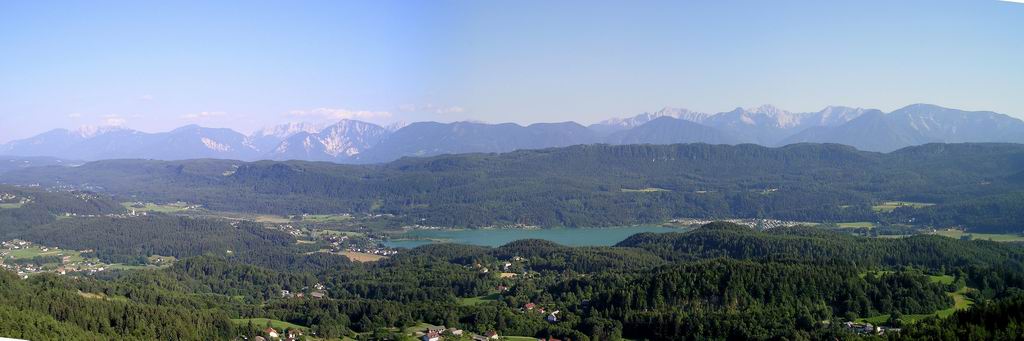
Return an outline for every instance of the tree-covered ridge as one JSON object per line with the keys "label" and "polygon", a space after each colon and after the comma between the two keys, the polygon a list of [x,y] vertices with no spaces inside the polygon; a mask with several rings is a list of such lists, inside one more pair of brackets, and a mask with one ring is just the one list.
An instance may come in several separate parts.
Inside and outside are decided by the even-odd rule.
{"label": "tree-covered ridge", "polygon": [[[0,275],[0,303],[27,312],[0,324],[1,335],[35,338],[231,339],[240,335],[254,336],[265,326],[231,323],[231,319],[266,318],[296,324],[321,337],[389,338],[398,329],[425,323],[455,327],[478,333],[496,329],[501,335],[548,336],[572,340],[775,339],[854,338],[858,336],[840,326],[842,321],[886,314],[929,314],[953,306],[950,292],[966,290],[976,302],[998,304],[1024,287],[1023,249],[1003,244],[921,236],[899,240],[862,238],[804,227],[759,231],[728,223],[714,223],[682,234],[639,234],[614,247],[568,247],[541,240],[521,240],[496,248],[450,244],[428,245],[372,263],[349,262],[341,256],[313,252],[268,230],[262,239],[242,224],[155,215],[144,219],[126,218],[122,227],[108,229],[96,219],[75,219],[83,224],[60,223],[37,227],[52,235],[85,229],[98,236],[80,241],[122,257],[145,255],[156,249],[185,258],[162,270],[114,272],[87,279],[38,274],[22,281],[7,273]],[[172,237],[195,229],[227,235],[227,227],[239,236],[216,236],[190,244]],[[114,236],[123,228],[127,237],[149,232],[164,244],[129,243]],[[962,329],[949,329],[953,335],[968,329],[977,334],[978,320],[959,317]],[[920,329],[939,328],[937,322],[923,322]],[[220,252],[225,245],[235,249],[235,256]],[[555,322],[545,320],[554,310],[560,311]],[[0,317],[14,314],[8,309],[0,309]],[[935,281],[940,274],[950,280]]]}
{"label": "tree-covered ridge", "polygon": [[50,275],[39,275],[26,280],[20,280],[9,272],[0,271],[0,314],[0,333],[5,336],[39,340],[61,339],[70,340],[102,339],[111,338],[129,340],[176,339],[182,340],[217,339],[229,339],[235,330],[224,311],[217,309],[192,310],[185,307],[166,304],[141,304],[130,300],[110,299],[97,295],[85,295],[77,291],[75,281]]}
{"label": "tree-covered ridge", "polygon": [[42,244],[77,250],[93,249],[101,260],[112,263],[132,263],[136,258],[157,255],[185,258],[206,254],[229,255],[237,252],[244,253],[248,250],[261,250],[269,253],[275,250],[295,243],[295,238],[285,233],[266,229],[262,225],[251,222],[230,222],[222,220],[201,219],[153,214],[145,216],[125,218],[117,217],[100,217],[62,220],[35,228],[18,237]]}
{"label": "tree-covered ridge", "polygon": [[[598,276],[565,282],[551,289],[557,301],[568,301],[575,297],[589,297],[588,313],[621,321],[630,331],[630,336],[652,339],[670,339],[678,334],[697,339],[724,335],[741,335],[745,338],[772,338],[787,330],[813,330],[820,321],[846,316],[870,316],[898,311],[910,313],[927,313],[945,308],[954,302],[945,294],[946,287],[929,281],[928,276],[900,272],[879,277],[869,276],[859,278],[857,268],[838,266],[825,271],[819,266],[769,262],[765,263],[718,259],[659,267],[652,272],[627,275]],[[718,319],[741,319],[746,320],[722,324]],[[765,318],[753,318],[761,314]]]}
{"label": "tree-covered ridge", "polygon": [[124,209],[117,203],[107,196],[85,191],[61,192],[50,192],[35,188],[16,187],[0,185],[0,203],[7,202],[16,203],[16,205],[0,209],[0,238],[10,238],[17,233],[25,231],[32,227],[55,222],[58,216],[74,215],[85,216],[123,213]]}
{"label": "tree-covered ridge", "polygon": [[966,242],[938,236],[916,236],[894,239],[869,239],[831,231],[801,226],[768,230],[763,232],[729,223],[712,223],[690,232],[655,234],[651,233],[637,234],[621,242],[616,246],[639,248],[650,251],[668,260],[689,260],[722,257],[768,261],[781,261],[797,263],[846,264],[863,267],[900,266],[923,266],[931,268],[958,267],[982,264],[1007,264],[1019,266],[1024,259],[1019,247],[986,241],[974,241]]}
{"label": "tree-covered ridge", "polygon": [[[771,218],[802,221],[875,221],[943,226],[960,225],[979,231],[1020,231],[1020,215],[1005,214],[1019,208],[1019,197],[1024,191],[1024,146],[1012,144],[932,144],[907,148],[886,154],[858,151],[847,146],[824,144],[800,144],[777,148],[748,145],[586,145],[495,154],[467,154],[403,159],[386,164],[359,166],[304,162],[245,162],[222,160],[160,161],[120,160],[96,162],[73,168],[51,167],[17,171],[2,176],[4,182],[84,185],[122,196],[135,196],[158,202],[184,201],[202,204],[212,209],[283,214],[352,212],[395,214],[406,223],[470,227],[512,224],[551,226],[602,226],[661,222],[676,217],[713,218]],[[901,209],[891,214],[872,211],[871,205],[888,200],[902,200],[937,204],[919,209]],[[651,188],[658,191],[636,191]]]}
{"label": "tree-covered ridge", "polygon": [[1007,294],[1006,298],[974,306],[972,309],[958,312],[948,319],[931,319],[909,326],[895,338],[902,340],[917,340],[921,339],[940,340],[1011,340],[1020,339],[1024,332],[1024,292],[1017,291]]}

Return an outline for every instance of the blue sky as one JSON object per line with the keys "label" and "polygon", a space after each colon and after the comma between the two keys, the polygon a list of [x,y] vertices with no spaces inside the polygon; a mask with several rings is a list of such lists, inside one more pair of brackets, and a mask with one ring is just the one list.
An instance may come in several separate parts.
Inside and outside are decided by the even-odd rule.
{"label": "blue sky", "polygon": [[53,128],[116,124],[146,131],[161,131],[192,123],[249,132],[259,127],[291,121],[325,121],[352,117],[378,123],[424,120],[534,123],[573,120],[584,124],[671,106],[714,112],[769,103],[793,111],[814,111],[832,104],[892,110],[911,103],[924,102],[965,109],[990,110],[1024,118],[1024,4],[994,1],[464,1],[283,1],[276,2],[0,1],[0,142],[30,136]]}

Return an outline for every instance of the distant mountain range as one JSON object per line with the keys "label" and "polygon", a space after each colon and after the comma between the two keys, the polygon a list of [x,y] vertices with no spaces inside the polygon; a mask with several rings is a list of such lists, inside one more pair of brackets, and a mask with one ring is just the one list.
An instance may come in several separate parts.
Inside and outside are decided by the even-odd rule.
{"label": "distant mountain range", "polygon": [[161,133],[146,133],[123,128],[109,127],[73,130],[57,129],[29,138],[0,145],[0,155],[21,156],[41,156],[78,160],[90,160],[131,158],[172,160],[206,158],[246,160],[302,160],[347,163],[374,163],[391,161],[402,157],[477,152],[503,152],[584,144],[663,144],[686,143],[731,144],[752,143],[767,146],[777,146],[805,142],[846,144],[862,150],[886,152],[909,146],[935,142],[1001,142],[1024,143],[1024,121],[1006,115],[985,111],[971,112],[924,104],[914,104],[889,113],[868,109],[831,106],[817,112],[793,113],[768,105],[750,109],[739,108],[726,112],[710,114],[675,108],[668,108],[627,118],[612,119],[588,126],[572,122],[532,124],[525,126],[510,123],[494,124],[463,122],[448,123],[424,122],[386,127],[354,120],[344,120],[328,126],[296,123],[267,128],[248,136],[230,129],[215,129],[192,125]]}

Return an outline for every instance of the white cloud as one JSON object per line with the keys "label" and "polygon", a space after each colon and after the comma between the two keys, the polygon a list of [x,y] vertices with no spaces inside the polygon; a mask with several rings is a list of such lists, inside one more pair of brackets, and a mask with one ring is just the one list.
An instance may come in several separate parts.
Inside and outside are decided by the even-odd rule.
{"label": "white cloud", "polygon": [[1005,2],[1016,3],[1020,4],[1024,4],[1024,0],[1001,0],[999,1]]}
{"label": "white cloud", "polygon": [[155,99],[154,95],[146,94],[144,95],[142,95],[139,99],[142,101],[151,101]]}
{"label": "white cloud", "polygon": [[199,120],[216,117],[223,116],[227,114],[224,112],[207,112],[203,111],[205,112],[192,113],[181,116],[181,118],[189,120]]}
{"label": "white cloud", "polygon": [[77,113],[71,113],[66,116],[69,118],[74,119],[81,118],[83,114],[75,112]]}
{"label": "white cloud", "polygon": [[440,114],[446,114],[461,113],[465,112],[465,109],[459,106],[452,106],[450,107],[439,108],[434,111],[434,112]]}
{"label": "white cloud", "polygon": [[466,112],[464,108],[460,106],[440,106],[432,104],[420,105],[406,104],[399,106],[399,110],[405,112],[427,112],[437,114],[448,114],[461,113]]}
{"label": "white cloud", "polygon": [[103,124],[107,126],[124,126],[127,120],[119,115],[110,114],[103,116]]}
{"label": "white cloud", "polygon": [[383,111],[351,110],[347,109],[329,108],[318,108],[309,110],[295,110],[288,112],[288,116],[311,118],[318,118],[332,120],[350,119],[373,120],[386,119],[392,116],[391,112]]}

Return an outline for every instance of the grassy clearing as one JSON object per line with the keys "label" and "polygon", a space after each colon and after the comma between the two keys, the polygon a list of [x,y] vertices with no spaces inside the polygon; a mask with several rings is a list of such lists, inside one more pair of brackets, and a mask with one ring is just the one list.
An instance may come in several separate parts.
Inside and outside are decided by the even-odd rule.
{"label": "grassy clearing", "polygon": [[308,330],[308,327],[303,326],[283,321],[264,318],[247,318],[243,319],[232,319],[232,322],[238,325],[247,325],[250,321],[256,326],[261,328],[266,326],[269,321],[271,327],[276,329],[280,331],[284,329],[290,329],[294,328],[297,329]]}
{"label": "grassy clearing", "polygon": [[836,223],[837,227],[842,228],[866,228],[870,229],[875,227],[874,223],[870,222],[863,221],[861,222],[856,222]]}
{"label": "grassy clearing", "polygon": [[1019,242],[1024,241],[1024,236],[1017,234],[1002,234],[980,233],[965,232],[961,230],[948,229],[946,230],[942,230],[932,233],[934,234],[952,238],[959,239],[965,235],[969,235],[976,240],[989,240],[999,242]]}
{"label": "grassy clearing", "polygon": [[131,265],[119,263],[108,264],[106,267],[112,270],[144,270],[148,269],[152,270],[157,269],[162,269],[173,265],[177,259],[171,256],[166,256],[154,255],[147,258],[147,264],[143,265]]}
{"label": "grassy clearing", "polygon": [[492,302],[496,301],[501,299],[501,295],[497,293],[490,293],[492,294],[482,296],[463,298],[459,298],[458,304],[462,306],[471,306],[483,303]]}
{"label": "grassy clearing", "polygon": [[251,219],[257,222],[266,223],[283,224],[291,222],[288,218],[280,216],[272,215],[264,215],[253,215]]}
{"label": "grassy clearing", "polygon": [[418,332],[425,332],[428,328],[435,327],[440,327],[431,324],[425,323],[421,323],[404,329],[403,332],[407,334],[412,334]]}
{"label": "grassy clearing", "polygon": [[147,265],[131,265],[120,263],[114,263],[112,264],[108,264],[104,267],[110,270],[136,270],[155,269],[162,268],[157,266]]}
{"label": "grassy clearing", "polygon": [[868,273],[872,273],[877,277],[878,277],[889,274],[895,273],[895,271],[889,270],[872,270],[870,271],[866,271],[859,274],[859,277],[863,279],[864,278],[866,277]]}
{"label": "grassy clearing", "polygon": [[11,250],[8,256],[14,259],[29,259],[40,256],[70,256],[72,261],[79,261],[83,260],[79,252],[71,250],[58,249],[48,248],[48,251],[43,251],[41,246],[35,245],[15,250]]}
{"label": "grassy clearing", "polygon": [[938,283],[946,285],[952,284],[954,280],[954,277],[950,275],[929,275],[929,277],[930,281],[934,283]]}
{"label": "grassy clearing", "polygon": [[69,257],[66,263],[61,260],[54,262],[43,264],[42,268],[47,269],[55,269],[63,265],[79,266],[84,262],[89,261],[97,265],[89,267],[89,269],[95,269],[101,267],[112,270],[129,270],[158,269],[165,268],[171,265],[176,261],[176,257],[162,256],[156,255],[148,257],[148,265],[130,265],[118,263],[110,264],[105,264],[101,262],[96,258],[85,259],[79,251],[64,249],[56,249],[50,248],[46,251],[42,250],[43,246],[35,245],[11,251],[5,257],[12,259],[31,259],[37,257],[46,256]]}
{"label": "grassy clearing", "polygon": [[0,203],[0,209],[15,209],[19,208],[23,206],[23,203]]}
{"label": "grassy clearing", "polygon": [[360,237],[364,237],[366,233],[347,231],[342,231],[323,229],[317,229],[312,231],[314,236],[335,235],[339,236]]}
{"label": "grassy clearing", "polygon": [[127,209],[132,209],[139,211],[165,213],[175,213],[188,210],[191,205],[187,203],[181,202],[166,204],[145,203],[140,206],[132,202],[126,202],[121,205]]}
{"label": "grassy clearing", "polygon": [[308,215],[302,216],[302,222],[317,223],[338,223],[348,221],[353,219],[351,215],[343,214],[333,214],[329,215]]}
{"label": "grassy clearing", "polygon": [[[953,292],[946,293],[955,301],[952,307],[934,312],[930,314],[915,314],[903,315],[903,322],[913,323],[928,317],[935,316],[942,318],[948,317],[957,311],[967,309],[975,303],[964,295],[972,288],[965,287]],[[866,322],[878,325],[886,323],[891,315],[884,314],[856,320],[859,322]],[[932,276],[934,281],[944,281],[946,276]]]}
{"label": "grassy clearing", "polygon": [[90,293],[79,291],[78,290],[78,294],[82,297],[89,299],[104,300],[123,302],[131,302],[127,297],[119,296],[108,296],[102,293]]}
{"label": "grassy clearing", "polygon": [[538,339],[534,337],[518,336],[502,336],[501,338],[502,340],[519,341],[535,341]]}
{"label": "grassy clearing", "polygon": [[876,212],[883,212],[887,213],[901,207],[921,208],[930,206],[934,206],[936,204],[930,203],[913,202],[903,201],[888,201],[871,207]]}
{"label": "grassy clearing", "polygon": [[388,257],[379,255],[374,254],[350,251],[345,251],[340,254],[345,256],[351,260],[357,262],[375,262]]}
{"label": "grassy clearing", "polygon": [[649,188],[635,189],[631,189],[623,188],[622,187],[621,192],[630,193],[641,193],[664,192],[670,192],[671,190],[653,187],[647,187]]}
{"label": "grassy clearing", "polygon": [[913,236],[914,235],[904,234],[900,234],[898,235],[878,235],[877,238],[886,239],[893,239],[904,238]]}

